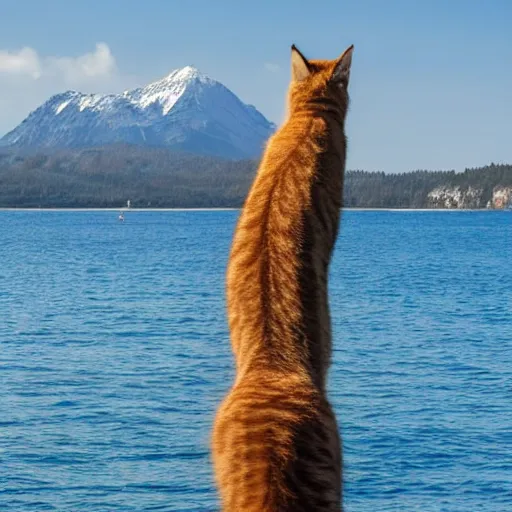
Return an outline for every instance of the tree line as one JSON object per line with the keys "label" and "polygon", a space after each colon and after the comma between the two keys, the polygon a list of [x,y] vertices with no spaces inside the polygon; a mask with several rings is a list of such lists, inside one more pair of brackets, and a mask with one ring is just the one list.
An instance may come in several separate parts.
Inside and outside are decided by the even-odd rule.
{"label": "tree line", "polygon": [[[0,154],[0,207],[121,207],[130,199],[132,207],[162,207],[173,208],[212,207],[238,207],[242,205],[259,163],[254,160],[226,160],[213,157],[174,152],[166,149],[126,145],[115,145],[96,148],[36,151],[1,149]],[[429,206],[428,194],[437,187],[458,187],[462,190],[472,187],[482,190],[480,206],[485,207],[495,186],[512,186],[512,165],[492,164],[484,167],[468,169],[463,172],[423,170],[399,174],[386,174],[381,172],[347,171],[344,190],[344,205],[348,207],[385,208],[424,208]]]}

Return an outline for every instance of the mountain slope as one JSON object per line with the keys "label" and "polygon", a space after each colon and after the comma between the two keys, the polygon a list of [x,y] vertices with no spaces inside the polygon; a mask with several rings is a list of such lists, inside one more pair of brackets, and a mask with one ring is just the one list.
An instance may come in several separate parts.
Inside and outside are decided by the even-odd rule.
{"label": "mountain slope", "polygon": [[34,148],[81,148],[116,143],[125,143],[164,147],[193,153],[213,155],[229,158],[249,158],[259,156],[266,140],[276,127],[252,106],[244,104],[225,86],[189,66],[172,72],[162,79],[147,86],[115,95],[86,94],[70,91],[54,96],[33,112],[17,127],[0,140],[2,146]]}

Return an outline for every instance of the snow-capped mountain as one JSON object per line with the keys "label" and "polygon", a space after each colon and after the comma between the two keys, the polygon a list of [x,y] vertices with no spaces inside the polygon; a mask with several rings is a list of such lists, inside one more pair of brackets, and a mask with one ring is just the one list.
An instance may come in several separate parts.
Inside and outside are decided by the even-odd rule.
{"label": "snow-capped mountain", "polygon": [[172,72],[162,79],[149,85],[119,94],[103,95],[70,91],[54,96],[34,111],[18,126],[0,140],[0,145],[19,147],[87,147],[121,142],[157,146],[163,146],[193,153],[208,154],[231,158],[257,157],[261,152],[265,141],[276,127],[251,105],[244,104],[225,86],[203,74],[193,67],[188,66]]}

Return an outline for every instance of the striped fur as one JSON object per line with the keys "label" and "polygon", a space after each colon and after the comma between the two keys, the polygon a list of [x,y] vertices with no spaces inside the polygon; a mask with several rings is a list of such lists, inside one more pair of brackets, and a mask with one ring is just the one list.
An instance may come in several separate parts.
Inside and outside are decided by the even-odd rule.
{"label": "striped fur", "polygon": [[247,198],[235,232],[227,274],[227,302],[232,346],[236,363],[236,381],[217,413],[213,431],[212,448],[215,473],[224,512],[341,511],[341,448],[336,420],[326,397],[326,378],[331,356],[331,334],[327,292],[328,267],[338,230],[346,152],[344,124],[348,103],[348,84],[352,46],[339,59],[331,61],[308,61],[292,46],[292,82],[290,86],[288,119],[269,141],[255,180]]}

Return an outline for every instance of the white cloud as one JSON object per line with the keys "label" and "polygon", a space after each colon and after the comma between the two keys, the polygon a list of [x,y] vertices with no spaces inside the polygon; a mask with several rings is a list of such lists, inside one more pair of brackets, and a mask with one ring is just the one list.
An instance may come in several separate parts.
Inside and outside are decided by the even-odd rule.
{"label": "white cloud", "polygon": [[33,79],[38,79],[41,75],[41,67],[40,60],[36,52],[32,48],[26,47],[17,52],[11,53],[7,51],[0,50],[0,73],[4,73],[12,75],[25,75]]}
{"label": "white cloud", "polygon": [[28,47],[13,51],[0,50],[0,137],[21,122],[31,110],[35,109],[52,95],[70,89],[74,89],[87,93],[99,93],[118,92],[139,84],[139,80],[134,77],[124,75],[119,72],[115,58],[107,44],[99,41],[93,51],[77,56],[42,56],[35,49]]}
{"label": "white cloud", "polygon": [[11,75],[25,76],[35,80],[45,77],[57,77],[71,83],[86,79],[101,77],[107,78],[113,75],[117,69],[115,59],[106,43],[97,43],[95,51],[76,57],[56,56],[40,57],[34,49],[27,47],[23,48],[17,52],[0,51],[0,73],[5,73]]}
{"label": "white cloud", "polygon": [[280,70],[280,66],[277,64],[268,62],[264,64],[265,69],[270,72],[274,73],[278,73]]}
{"label": "white cloud", "polygon": [[85,79],[98,78],[98,77],[105,78],[111,77],[117,70],[115,59],[106,43],[98,43],[94,52],[84,54],[75,58],[71,57],[48,57],[45,61],[44,72],[53,76],[61,76],[70,83]]}

